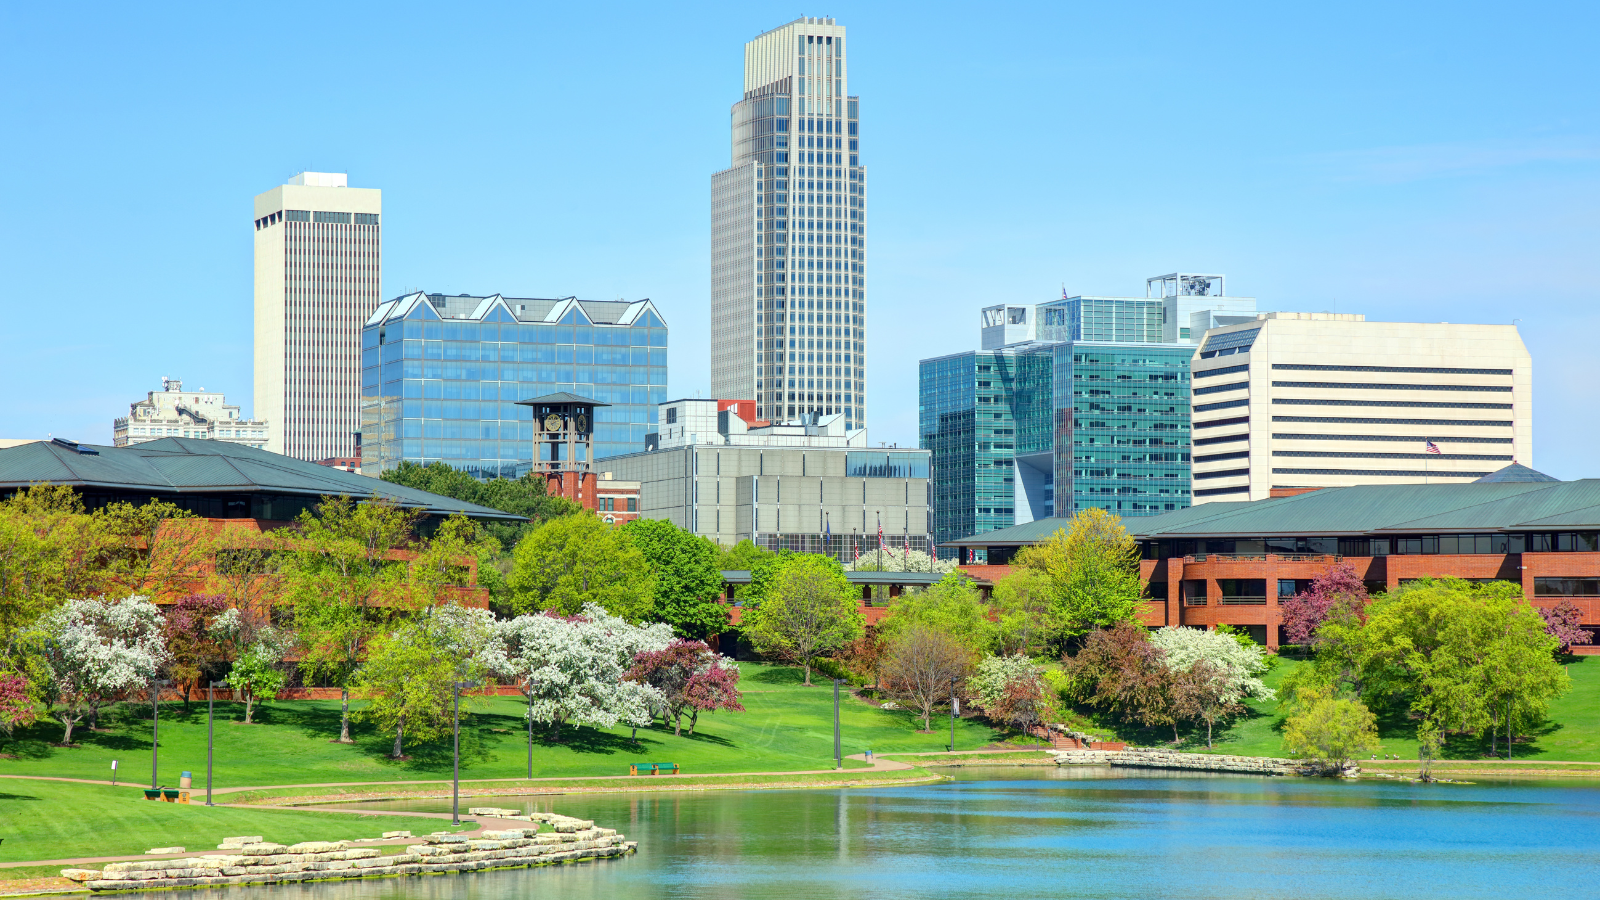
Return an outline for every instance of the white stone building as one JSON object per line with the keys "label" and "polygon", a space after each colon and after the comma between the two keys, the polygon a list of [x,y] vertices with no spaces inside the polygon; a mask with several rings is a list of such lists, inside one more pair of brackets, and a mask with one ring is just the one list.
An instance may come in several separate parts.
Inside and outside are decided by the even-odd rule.
{"label": "white stone building", "polygon": [[267,450],[308,461],[355,456],[362,374],[361,327],[381,302],[381,190],[348,188],[345,174],[305,172],[255,198],[254,369],[254,411],[272,423]]}
{"label": "white stone building", "polygon": [[1207,330],[1191,362],[1193,502],[1265,499],[1277,491],[1363,484],[1470,483],[1513,462],[1532,466],[1532,360],[1514,325],[1372,322],[1353,314],[1268,312],[1248,321]]}
{"label": "white stone building", "polygon": [[179,437],[226,441],[265,450],[268,441],[269,426],[266,421],[246,418],[241,415],[239,406],[227,404],[223,392],[207,392],[203,387],[197,390],[184,390],[181,380],[164,378],[162,390],[148,392],[146,399],[131,404],[128,415],[114,419],[113,446],[125,447],[167,437]]}

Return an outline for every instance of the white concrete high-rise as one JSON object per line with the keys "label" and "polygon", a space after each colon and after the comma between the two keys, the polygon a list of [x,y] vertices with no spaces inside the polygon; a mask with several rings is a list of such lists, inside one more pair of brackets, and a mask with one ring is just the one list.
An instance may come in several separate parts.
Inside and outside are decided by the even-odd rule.
{"label": "white concrete high-rise", "polygon": [[381,190],[348,188],[345,174],[305,172],[255,198],[254,369],[254,413],[270,423],[267,450],[310,461],[357,455],[355,434],[360,430],[361,327],[381,302]]}
{"label": "white concrete high-rise", "polygon": [[866,396],[864,357],[866,169],[859,164],[858,98],[849,94],[845,29],[830,18],[801,18],[762,34],[745,45],[744,97],[731,108],[731,167],[712,176],[711,325],[711,393],[718,397],[755,400],[759,417],[779,421],[808,413],[843,415],[846,429],[864,427]]}

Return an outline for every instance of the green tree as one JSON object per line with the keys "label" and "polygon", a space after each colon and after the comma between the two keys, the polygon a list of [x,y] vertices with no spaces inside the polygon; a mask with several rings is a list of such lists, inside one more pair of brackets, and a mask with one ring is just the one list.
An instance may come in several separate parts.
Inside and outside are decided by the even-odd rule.
{"label": "green tree", "polygon": [[357,502],[348,497],[325,497],[314,512],[304,510],[293,527],[273,533],[286,562],[281,575],[284,594],[293,608],[295,633],[301,650],[300,667],[310,679],[327,679],[341,688],[342,707],[339,742],[348,743],[350,682],[370,642],[386,620],[412,605],[406,567],[394,552],[412,546],[419,513],[379,500]]}
{"label": "green tree", "polygon": [[511,548],[543,522],[582,511],[582,506],[565,498],[549,495],[545,480],[531,473],[517,479],[496,478],[480,481],[469,474],[442,462],[421,465],[410,461],[402,461],[397,467],[384,471],[380,477],[388,482],[454,498],[527,518],[529,523],[487,522],[482,527],[505,548]]}
{"label": "green tree", "polygon": [[894,601],[887,616],[876,627],[891,642],[899,632],[914,625],[922,625],[948,634],[973,653],[983,653],[993,644],[994,630],[980,592],[972,580],[962,573],[953,572],[943,576],[940,581],[921,592],[902,596]]}
{"label": "green tree", "polygon": [[629,622],[638,623],[653,615],[654,579],[648,560],[620,529],[606,524],[593,515],[586,513],[549,520],[525,537],[513,552],[513,569],[508,581],[513,608],[519,613],[549,609],[565,615],[577,615],[586,603],[594,603]]}
{"label": "green tree", "polygon": [[1058,639],[1069,638],[1136,619],[1142,591],[1139,574],[1139,551],[1137,543],[1127,532],[1117,516],[1095,507],[1078,512],[1065,529],[1058,530],[1048,541],[1022,549],[1011,561],[1015,568],[1040,572],[1050,580],[1052,593],[1050,608]]}
{"label": "green tree", "polygon": [[1332,774],[1340,773],[1354,759],[1377,750],[1378,740],[1374,715],[1360,700],[1335,698],[1319,690],[1312,690],[1301,696],[1284,725],[1284,745],[1292,755],[1318,762],[1323,771]]}
{"label": "green tree", "polygon": [[453,709],[453,685],[459,676],[453,660],[442,652],[435,635],[420,621],[407,621],[391,632],[377,636],[370,643],[366,658],[355,674],[352,685],[357,695],[368,699],[368,704],[356,713],[357,717],[395,735],[391,758],[403,758],[404,741],[408,738],[414,743],[436,739],[450,732]]}
{"label": "green tree", "polygon": [[751,582],[740,589],[735,597],[747,608],[758,606],[769,594],[785,562],[796,554],[792,551],[785,549],[772,552],[762,551],[767,554],[753,560],[753,564],[749,570],[751,574]]}
{"label": "green tree", "polygon": [[728,610],[718,602],[723,583],[719,564],[721,553],[716,544],[664,520],[636,519],[622,526],[621,531],[644,556],[654,572],[654,595],[653,618],[671,625],[680,637],[691,640],[702,640],[726,630],[729,620]]}
{"label": "green tree", "polygon": [[1044,655],[1048,641],[1060,630],[1053,614],[1054,581],[1039,569],[1019,568],[1000,578],[995,585],[991,604],[996,620],[994,627],[997,652],[1004,654],[1021,654],[1029,657]]}
{"label": "green tree", "polygon": [[720,549],[719,568],[723,570],[754,570],[760,562],[773,556],[773,552],[757,546],[750,539],[742,539],[731,548]]}
{"label": "green tree", "polygon": [[809,685],[811,670],[816,659],[847,646],[863,633],[864,627],[856,592],[847,580],[836,560],[816,554],[795,554],[784,559],[766,595],[754,609],[747,611],[743,623],[743,630],[762,652],[803,667],[805,671],[805,684]]}

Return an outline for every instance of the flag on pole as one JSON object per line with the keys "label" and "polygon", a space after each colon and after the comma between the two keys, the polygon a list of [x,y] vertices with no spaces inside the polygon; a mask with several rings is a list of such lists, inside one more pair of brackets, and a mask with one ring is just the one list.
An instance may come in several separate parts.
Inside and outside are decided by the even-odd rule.
{"label": "flag on pole", "polygon": [[883,536],[883,529],[881,521],[881,514],[879,514],[877,518],[878,530],[878,549],[881,551],[884,545]]}
{"label": "flag on pole", "polygon": [[1442,452],[1437,444],[1430,440],[1425,440],[1425,452],[1428,453],[1438,455],[1442,455]]}

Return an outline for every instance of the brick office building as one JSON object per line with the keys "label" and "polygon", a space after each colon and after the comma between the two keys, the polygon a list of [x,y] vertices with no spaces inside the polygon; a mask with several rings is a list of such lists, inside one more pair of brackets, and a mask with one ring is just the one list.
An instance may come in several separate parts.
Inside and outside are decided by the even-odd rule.
{"label": "brick office building", "polygon": [[[1520,584],[1530,603],[1552,607],[1568,597],[1580,608],[1584,626],[1600,628],[1600,479],[1560,482],[1516,464],[1468,484],[1370,485],[1325,489],[1256,501],[1216,502],[1129,522],[1142,547],[1141,571],[1149,598],[1141,617],[1146,625],[1241,626],[1273,650],[1280,644],[1280,601],[1294,595],[1335,562],[1349,563],[1375,594],[1424,576],[1509,581]],[[989,557],[1008,556],[1018,546],[1046,539],[1063,520],[1036,521],[1026,536],[1022,526],[962,540],[989,546]]]}

